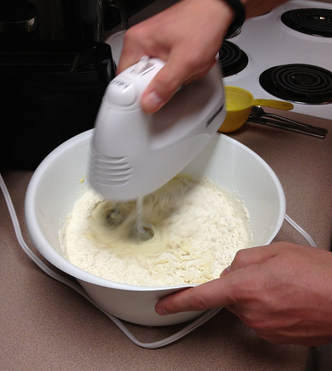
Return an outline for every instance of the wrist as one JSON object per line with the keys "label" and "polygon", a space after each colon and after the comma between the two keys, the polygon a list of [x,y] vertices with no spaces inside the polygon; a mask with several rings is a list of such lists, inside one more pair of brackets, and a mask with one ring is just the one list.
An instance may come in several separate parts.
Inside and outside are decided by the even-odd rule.
{"label": "wrist", "polygon": [[229,8],[233,11],[233,18],[232,22],[229,26],[226,36],[230,37],[239,33],[246,18],[246,10],[244,5],[241,0],[220,0],[218,1],[222,1],[227,4]]}
{"label": "wrist", "polygon": [[222,0],[183,0],[179,2],[183,2],[189,4],[190,8],[195,9],[196,14],[200,14],[200,16],[207,22],[206,29],[213,28],[217,30],[221,41],[223,40],[229,27],[232,23],[236,15],[234,10],[226,1]]}

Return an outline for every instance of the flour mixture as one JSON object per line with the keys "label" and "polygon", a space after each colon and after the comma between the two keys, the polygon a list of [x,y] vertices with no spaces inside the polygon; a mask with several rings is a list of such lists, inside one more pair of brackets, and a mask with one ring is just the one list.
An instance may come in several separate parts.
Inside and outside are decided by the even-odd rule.
{"label": "flour mixture", "polygon": [[196,181],[185,175],[179,175],[154,193],[144,197],[140,219],[143,224],[149,226],[149,238],[141,241],[133,232],[137,223],[136,202],[132,202],[116,204],[89,190],[76,203],[67,223],[60,232],[63,249],[68,260],[79,268],[97,276],[117,282],[142,286],[164,286],[202,283],[218,277],[224,268],[230,265],[236,252],[251,245],[251,237],[248,214],[241,202],[232,194],[205,178]]}

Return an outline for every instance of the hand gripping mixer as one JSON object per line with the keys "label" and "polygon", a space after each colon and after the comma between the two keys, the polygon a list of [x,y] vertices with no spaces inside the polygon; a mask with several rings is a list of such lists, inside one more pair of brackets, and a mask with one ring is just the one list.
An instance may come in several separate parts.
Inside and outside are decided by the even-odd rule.
{"label": "hand gripping mixer", "polygon": [[94,133],[90,146],[90,153],[88,177],[91,185],[100,194],[111,200],[122,201],[133,200],[151,193],[166,183],[183,169],[198,154],[220,127],[226,116],[225,99],[221,74],[218,65],[214,66],[205,78],[197,82],[191,83],[179,89],[171,100],[155,114],[145,114],[140,105],[140,98],[142,93],[159,70],[164,66],[164,62],[158,59],[143,57],[139,62],[121,73],[111,81],[106,90],[96,121]]}

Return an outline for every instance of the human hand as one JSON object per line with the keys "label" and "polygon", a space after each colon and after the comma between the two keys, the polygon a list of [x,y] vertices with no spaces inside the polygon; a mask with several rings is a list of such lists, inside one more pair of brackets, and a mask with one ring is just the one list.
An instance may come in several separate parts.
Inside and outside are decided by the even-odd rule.
{"label": "human hand", "polygon": [[230,267],[223,272],[220,278],[198,286],[181,291],[160,300],[156,305],[156,312],[162,315],[186,311],[196,310],[200,311],[224,306],[236,315],[245,323],[256,331],[259,336],[273,343],[296,344],[310,346],[331,343],[332,339],[332,256],[331,252],[316,248],[301,246],[283,242],[261,247],[250,248],[237,253]]}
{"label": "human hand", "polygon": [[166,62],[164,68],[158,73],[142,95],[141,104],[143,109],[149,113],[157,111],[171,98],[180,86],[202,78],[206,75],[216,62],[215,58],[221,46],[224,37],[234,17],[233,11],[225,2],[218,0],[183,0],[151,18],[130,28],[125,35],[122,52],[118,66],[117,73],[121,72],[135,63],[144,55],[159,58]]}

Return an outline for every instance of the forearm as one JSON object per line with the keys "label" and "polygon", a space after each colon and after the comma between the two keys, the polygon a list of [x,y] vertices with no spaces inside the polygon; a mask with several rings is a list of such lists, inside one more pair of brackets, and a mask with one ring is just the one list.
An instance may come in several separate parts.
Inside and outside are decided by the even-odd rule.
{"label": "forearm", "polygon": [[262,14],[266,13],[272,9],[288,1],[286,0],[241,0],[241,1],[244,6],[246,10],[246,18],[249,18],[261,15]]}
{"label": "forearm", "polygon": [[[247,19],[264,14],[276,7],[288,1],[289,0],[240,0],[245,9]],[[224,22],[225,20],[230,24],[234,18],[235,15],[233,9],[226,0],[205,0],[204,2],[205,6],[209,6],[208,2],[218,2],[223,4],[220,6],[221,16],[221,21]],[[191,0],[181,0],[184,1],[193,1]],[[229,11],[231,12],[229,16]]]}

